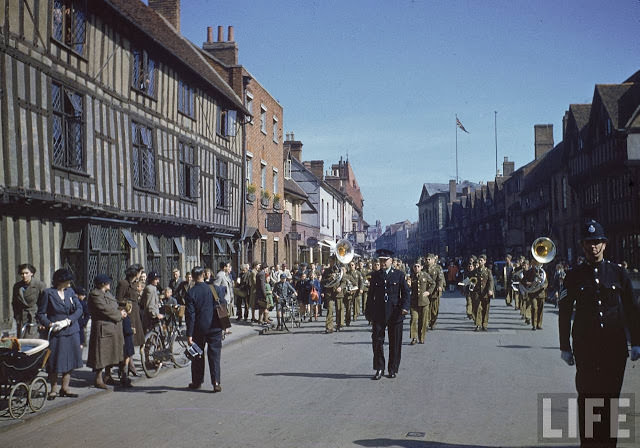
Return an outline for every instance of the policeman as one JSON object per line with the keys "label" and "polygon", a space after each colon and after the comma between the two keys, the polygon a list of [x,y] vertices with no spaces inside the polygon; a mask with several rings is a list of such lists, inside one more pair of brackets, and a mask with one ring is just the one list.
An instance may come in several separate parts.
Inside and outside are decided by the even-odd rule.
{"label": "policeman", "polygon": [[476,275],[478,281],[473,292],[477,292],[477,297],[478,305],[476,309],[475,320],[475,331],[481,330],[483,331],[487,331],[488,325],[490,302],[494,292],[493,276],[489,269],[485,266],[487,258],[486,254],[481,254],[478,259],[479,266]]}
{"label": "policeman", "polygon": [[385,330],[386,328],[389,336],[389,351],[388,374],[389,378],[395,378],[399,368],[401,357],[401,348],[404,316],[409,313],[410,297],[410,292],[403,272],[391,268],[393,252],[386,249],[380,249],[376,251],[380,262],[380,269],[372,273],[365,312],[366,317],[372,324],[373,366],[375,373],[372,379],[379,380],[383,374],[385,365],[384,350]]}
{"label": "policeman", "polygon": [[418,259],[414,264],[411,279],[411,313],[410,328],[411,346],[417,343],[424,344],[428,324],[430,321],[430,303],[429,298],[434,292],[436,284],[430,275],[422,270],[422,260]]}
{"label": "policeman", "polygon": [[[616,438],[610,432],[610,401],[620,396],[628,352],[625,328],[629,330],[632,362],[640,358],[640,311],[634,303],[631,281],[625,271],[616,264],[606,261],[603,257],[607,242],[603,227],[596,221],[588,220],[583,227],[581,244],[587,261],[567,273],[559,305],[559,334],[562,359],[570,365],[576,364],[576,385],[578,400],[581,446],[616,446]],[[594,417],[589,419],[600,421],[585,429],[585,405],[588,398],[604,400],[604,408],[593,410]],[[572,327],[571,321],[575,304],[575,314]]]}

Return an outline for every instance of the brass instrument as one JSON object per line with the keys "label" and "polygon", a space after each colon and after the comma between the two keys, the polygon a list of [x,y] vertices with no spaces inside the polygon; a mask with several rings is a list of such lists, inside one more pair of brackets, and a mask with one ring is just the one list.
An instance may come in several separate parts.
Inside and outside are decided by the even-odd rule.
{"label": "brass instrument", "polygon": [[[533,243],[531,247],[531,252],[534,259],[542,265],[551,262],[554,258],[556,254],[556,246],[551,239],[544,237],[538,237]],[[536,277],[530,286],[520,285],[520,291],[524,294],[530,294],[535,293],[546,287],[548,285],[546,273],[542,267],[543,266],[535,266],[536,272]]]}
{"label": "brass instrument", "polygon": [[469,292],[473,292],[476,285],[478,281],[477,277],[473,276],[474,277],[468,277],[463,280],[463,281],[458,283],[459,286],[468,287]]}
{"label": "brass instrument", "polygon": [[346,239],[341,239],[336,242],[329,241],[319,242],[319,244],[330,248],[330,252],[332,256],[335,256],[336,260],[329,274],[329,279],[324,284],[325,287],[333,288],[339,284],[343,276],[342,265],[349,264],[355,255],[352,244]]}

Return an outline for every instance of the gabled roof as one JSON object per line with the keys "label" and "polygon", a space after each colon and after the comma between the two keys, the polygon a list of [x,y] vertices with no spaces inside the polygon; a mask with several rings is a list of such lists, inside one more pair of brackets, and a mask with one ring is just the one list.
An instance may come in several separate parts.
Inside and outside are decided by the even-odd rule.
{"label": "gabled roof", "polygon": [[580,130],[587,125],[590,116],[591,104],[570,104],[570,110],[576,122],[579,131]]}
{"label": "gabled roof", "polygon": [[307,193],[303,190],[295,180],[289,178],[285,178],[284,183],[284,191],[293,195],[298,196],[303,199],[307,199],[308,197]]}
{"label": "gabled roof", "polygon": [[181,61],[199,77],[218,91],[231,104],[245,115],[249,115],[241,100],[232,89],[204,58],[198,47],[185,38],[167,21],[159,14],[139,0],[102,0],[134,26],[163,48],[171,55]]}
{"label": "gabled roof", "polygon": [[614,128],[618,129],[625,123],[619,123],[619,110],[618,101],[629,89],[632,85],[632,83],[626,83],[624,84],[600,84],[596,85],[596,93],[600,98],[611,119]]}

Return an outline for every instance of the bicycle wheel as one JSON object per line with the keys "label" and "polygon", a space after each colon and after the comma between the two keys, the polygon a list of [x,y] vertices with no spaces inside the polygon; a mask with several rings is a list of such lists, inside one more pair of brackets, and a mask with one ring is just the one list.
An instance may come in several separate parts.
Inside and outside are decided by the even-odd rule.
{"label": "bicycle wheel", "polygon": [[43,377],[37,377],[29,384],[29,395],[28,400],[29,406],[32,411],[36,412],[43,408],[46,402],[47,394],[47,383]]}
{"label": "bicycle wheel", "polygon": [[293,323],[296,328],[300,328],[302,322],[302,318],[299,307],[297,307],[297,306],[293,308]]}
{"label": "bicycle wheel", "polygon": [[15,419],[21,418],[25,413],[29,405],[29,393],[28,386],[24,383],[21,382],[14,385],[11,389],[8,400],[8,405],[10,416]]}
{"label": "bicycle wheel", "polygon": [[150,378],[157,376],[163,363],[159,358],[159,353],[156,352],[162,352],[162,344],[159,336],[154,330],[148,334],[141,352],[142,364],[143,369],[147,377]]}
{"label": "bicycle wheel", "polygon": [[188,347],[187,339],[183,331],[173,331],[169,344],[171,351],[171,358],[175,366],[179,368],[185,367],[191,364],[191,360],[184,354]]}

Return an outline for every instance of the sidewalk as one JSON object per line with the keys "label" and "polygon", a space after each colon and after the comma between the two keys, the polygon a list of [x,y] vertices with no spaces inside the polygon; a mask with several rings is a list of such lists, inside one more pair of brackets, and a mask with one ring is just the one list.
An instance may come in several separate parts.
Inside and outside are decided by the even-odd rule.
{"label": "sidewalk", "polygon": [[[79,398],[70,398],[58,397],[52,401],[47,401],[41,410],[34,413],[29,408],[21,419],[12,419],[8,412],[8,404],[6,400],[0,400],[0,433],[15,425],[24,423],[45,413],[54,411],[59,408],[104,394],[110,393],[114,390],[119,391],[125,390],[118,385],[110,386],[108,390],[97,389],[93,386],[94,374],[91,369],[86,366],[73,371],[70,385],[73,392],[79,394]],[[253,336],[261,334],[263,325],[239,322],[232,316],[231,334],[227,334],[223,342],[223,347],[227,347]],[[141,366],[141,362],[139,348],[136,348],[136,352],[133,358],[139,377],[130,376],[134,387],[147,379]],[[169,369],[174,369],[174,365],[170,362],[164,365],[159,375],[161,375]],[[89,348],[85,346],[83,350],[83,359],[86,363]],[[40,375],[46,378],[46,373],[41,371]],[[114,369],[114,377],[117,377],[117,369]],[[275,319],[275,312],[272,312],[272,319]],[[185,388],[188,383],[185,378]],[[87,333],[87,342],[90,337]],[[186,366],[185,370],[190,369]]]}

